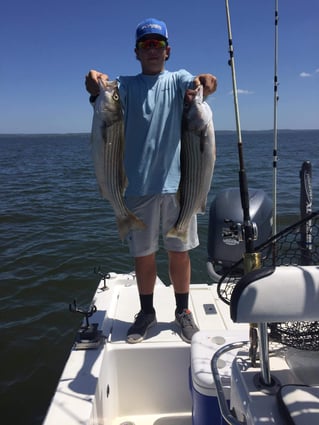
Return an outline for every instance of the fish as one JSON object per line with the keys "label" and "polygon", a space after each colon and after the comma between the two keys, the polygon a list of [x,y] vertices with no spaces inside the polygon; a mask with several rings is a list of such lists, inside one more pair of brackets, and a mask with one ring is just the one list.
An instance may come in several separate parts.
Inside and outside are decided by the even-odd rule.
{"label": "fish", "polygon": [[115,81],[104,80],[99,78],[100,93],[95,102],[91,134],[91,151],[95,172],[96,178],[101,196],[105,199],[109,201],[115,214],[118,229],[121,240],[124,240],[130,230],[139,230],[147,228],[145,223],[126,207],[124,195],[128,182],[125,172],[124,163],[125,140],[124,131],[124,121],[117,82]]}
{"label": "fish", "polygon": [[178,198],[180,205],[180,210],[178,218],[173,227],[167,232],[166,236],[170,238],[174,237],[187,242],[189,222],[194,214],[204,214],[206,210],[207,196],[210,190],[213,176],[216,154],[215,136],[212,111],[210,107],[203,99],[203,86],[201,85],[194,90],[189,90],[186,98],[190,99],[184,103],[182,122],[181,143],[181,175],[178,192]]}

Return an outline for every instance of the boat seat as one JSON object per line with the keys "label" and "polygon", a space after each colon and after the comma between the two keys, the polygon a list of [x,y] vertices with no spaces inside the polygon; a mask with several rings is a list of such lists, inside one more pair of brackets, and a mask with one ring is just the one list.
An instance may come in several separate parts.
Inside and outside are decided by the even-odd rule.
{"label": "boat seat", "polygon": [[236,285],[231,296],[230,309],[232,321],[239,323],[253,323],[258,325],[258,344],[260,351],[260,358],[261,374],[258,382],[260,387],[269,389],[273,386],[277,393],[278,405],[286,425],[314,425],[319,423],[319,386],[293,385],[281,385],[277,388],[276,381],[271,378],[270,370],[267,323],[282,322],[315,321],[319,320],[319,266],[294,266],[290,265],[273,268],[261,268],[246,274]]}
{"label": "boat seat", "polygon": [[236,284],[231,297],[230,310],[232,320],[237,323],[263,323],[297,321],[314,321],[319,320],[319,266],[281,266],[274,268],[261,268],[248,273]]}
{"label": "boat seat", "polygon": [[291,425],[318,425],[319,407],[319,387],[311,387],[304,385],[285,385],[280,388],[277,395],[280,411],[285,419],[285,423]]}

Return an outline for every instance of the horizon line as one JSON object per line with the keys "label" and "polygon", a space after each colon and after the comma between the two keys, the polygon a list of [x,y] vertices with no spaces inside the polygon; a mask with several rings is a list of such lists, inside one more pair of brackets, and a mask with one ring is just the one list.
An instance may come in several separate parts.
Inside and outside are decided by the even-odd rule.
{"label": "horizon line", "polygon": [[[68,132],[52,132],[48,133],[38,132],[5,132],[1,133],[0,131],[0,136],[29,135],[78,135],[76,134],[83,135],[89,135],[92,133],[89,131],[82,131],[76,132],[70,131]],[[279,128],[281,129],[277,129],[277,131],[319,131],[319,128],[292,129],[290,128]],[[242,129],[241,132],[272,132],[275,130],[271,129],[262,129],[256,130],[246,129]],[[220,132],[229,132],[236,133],[237,131],[238,130],[218,129],[220,130],[215,130],[215,133]]]}

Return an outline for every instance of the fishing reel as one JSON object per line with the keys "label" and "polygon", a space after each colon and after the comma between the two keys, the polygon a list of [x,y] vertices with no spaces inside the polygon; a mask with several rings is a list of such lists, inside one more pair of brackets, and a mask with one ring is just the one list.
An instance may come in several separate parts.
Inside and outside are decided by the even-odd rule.
{"label": "fishing reel", "polygon": [[[245,228],[246,226],[242,223],[236,222],[230,219],[225,219],[224,221],[225,225],[222,229],[222,240],[225,244],[230,246],[237,245],[245,240]],[[253,241],[256,241],[258,238],[258,225],[254,222],[250,222],[251,230],[251,236]]]}

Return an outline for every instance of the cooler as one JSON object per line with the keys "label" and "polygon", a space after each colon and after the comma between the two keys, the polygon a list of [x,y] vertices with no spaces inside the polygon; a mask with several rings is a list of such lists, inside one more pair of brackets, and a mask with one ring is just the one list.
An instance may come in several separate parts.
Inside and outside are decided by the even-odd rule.
{"label": "cooler", "polygon": [[[191,390],[193,407],[192,408],[192,425],[219,425],[226,424],[221,415],[218,403],[217,392],[213,379],[211,368],[211,361],[214,354],[218,350],[224,345],[243,340],[247,340],[248,334],[248,328],[237,331],[228,331],[224,330],[220,331],[199,331],[193,336],[191,344]],[[220,374],[226,397],[229,401],[230,397],[231,375],[231,364],[236,354],[236,350],[227,353],[220,358],[218,364]]]}

